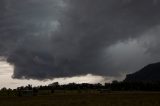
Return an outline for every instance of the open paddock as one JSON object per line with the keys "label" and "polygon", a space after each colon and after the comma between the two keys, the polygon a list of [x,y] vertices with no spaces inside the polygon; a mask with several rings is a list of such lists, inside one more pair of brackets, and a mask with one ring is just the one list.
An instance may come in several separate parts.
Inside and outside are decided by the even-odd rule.
{"label": "open paddock", "polygon": [[56,93],[49,95],[37,96],[19,97],[0,97],[0,106],[160,106],[160,92],[114,92],[110,93],[70,93]]}

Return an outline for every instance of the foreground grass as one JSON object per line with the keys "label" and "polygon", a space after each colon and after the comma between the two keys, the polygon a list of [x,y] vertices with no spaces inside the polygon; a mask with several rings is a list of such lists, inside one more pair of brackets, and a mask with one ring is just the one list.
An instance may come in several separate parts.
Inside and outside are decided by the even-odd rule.
{"label": "foreground grass", "polygon": [[160,106],[160,93],[142,93],[138,92],[133,93],[118,92],[114,93],[98,94],[64,94],[55,94],[47,96],[42,96],[24,97],[0,97],[0,106]]}

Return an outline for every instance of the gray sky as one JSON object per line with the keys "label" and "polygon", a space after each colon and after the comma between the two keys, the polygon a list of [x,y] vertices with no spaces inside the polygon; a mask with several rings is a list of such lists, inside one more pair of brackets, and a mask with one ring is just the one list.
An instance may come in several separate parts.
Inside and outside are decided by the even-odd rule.
{"label": "gray sky", "polygon": [[[72,78],[76,76],[84,76],[89,75],[98,80],[96,82],[106,78],[110,78],[119,79],[125,76],[126,74],[134,72],[138,70],[149,63],[155,62],[159,61],[159,45],[160,3],[156,0],[82,0],[44,0],[46,1],[38,0],[0,0],[0,56],[4,59],[1,59],[1,64],[11,64],[8,66],[11,71],[7,71],[8,69],[1,68],[2,71],[0,73],[3,78],[10,78],[8,77],[4,77],[5,73],[9,73],[10,77],[12,73],[12,78],[17,79],[26,79],[26,81],[29,79],[38,80],[42,81],[47,79],[62,78],[66,77],[68,78]],[[101,76],[100,80],[93,76],[91,75]]]}

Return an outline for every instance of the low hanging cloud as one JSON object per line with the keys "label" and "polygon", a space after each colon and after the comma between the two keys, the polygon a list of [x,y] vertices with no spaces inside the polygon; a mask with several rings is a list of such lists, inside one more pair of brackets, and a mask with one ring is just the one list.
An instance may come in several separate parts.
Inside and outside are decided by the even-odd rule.
{"label": "low hanging cloud", "polygon": [[[152,55],[157,47],[159,41],[156,41],[154,47],[149,47],[137,42],[144,42],[151,39],[143,34],[156,27],[160,24],[160,3],[156,0],[84,0],[86,1],[78,0],[26,0],[28,1],[20,0],[1,0],[0,3],[0,56],[6,58],[8,63],[12,64],[14,68],[13,78],[37,79],[41,80],[62,77],[69,77],[81,75],[91,74],[105,76],[119,76],[123,73],[131,72],[143,65],[156,60],[157,59],[152,59]],[[132,61],[138,55],[143,56],[143,60],[136,64],[136,60]],[[129,51],[129,47],[135,47],[134,51],[135,53],[132,59]],[[152,36],[151,32],[148,36]],[[125,53],[121,52],[125,49]],[[147,57],[148,61],[144,61]],[[159,36],[155,36],[156,39]],[[131,46],[125,46],[129,44]],[[125,65],[129,63],[131,65]],[[122,56],[123,58],[118,58]],[[150,49],[154,48],[154,50]]]}

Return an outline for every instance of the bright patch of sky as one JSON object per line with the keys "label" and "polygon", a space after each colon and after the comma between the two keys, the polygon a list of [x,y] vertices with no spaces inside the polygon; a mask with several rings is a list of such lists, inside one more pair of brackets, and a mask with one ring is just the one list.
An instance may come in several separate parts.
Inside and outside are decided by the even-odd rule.
{"label": "bright patch of sky", "polygon": [[52,80],[38,81],[40,80],[27,80],[23,79],[25,80],[17,79],[12,79],[13,70],[13,66],[12,66],[6,62],[4,61],[0,61],[0,88],[6,87],[7,88],[13,88],[13,89],[21,86],[25,86],[29,84],[34,85],[32,86],[46,85],[50,84],[54,82],[59,82],[61,84],[74,83],[72,82],[79,83],[100,83],[109,82],[114,78],[108,77],[110,78],[104,78],[100,76],[96,76],[89,74],[84,76],[80,76],[68,78],[56,78]]}

